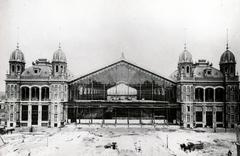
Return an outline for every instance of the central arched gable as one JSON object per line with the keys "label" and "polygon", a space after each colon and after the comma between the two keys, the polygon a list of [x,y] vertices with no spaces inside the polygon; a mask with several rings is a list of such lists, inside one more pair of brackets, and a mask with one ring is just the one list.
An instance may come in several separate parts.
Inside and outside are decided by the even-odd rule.
{"label": "central arched gable", "polygon": [[137,90],[137,99],[140,100],[170,101],[174,101],[175,97],[175,82],[172,81],[150,71],[133,64],[124,60],[120,60],[120,61],[83,76],[75,79],[71,81],[69,85],[70,87],[70,100],[107,100],[107,89],[111,88],[120,82],[124,82],[129,86]]}

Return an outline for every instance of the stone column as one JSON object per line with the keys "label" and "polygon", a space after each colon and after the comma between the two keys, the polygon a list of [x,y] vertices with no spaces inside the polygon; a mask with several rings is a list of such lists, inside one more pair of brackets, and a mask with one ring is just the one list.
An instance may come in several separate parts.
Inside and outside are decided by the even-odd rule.
{"label": "stone column", "polygon": [[216,126],[217,128],[216,123],[216,105],[213,105],[212,109],[213,115],[213,127],[215,133],[216,131]]}
{"label": "stone column", "polygon": [[215,102],[215,97],[216,99],[215,94],[215,87],[213,90],[213,102]]}
{"label": "stone column", "polygon": [[68,113],[67,115],[68,111],[68,107],[67,104],[64,108],[64,119],[67,123],[68,121]]}
{"label": "stone column", "polygon": [[41,92],[42,90],[41,89],[43,88],[39,87],[39,101],[41,101]]}
{"label": "stone column", "polygon": [[19,121],[21,124],[22,116],[22,104],[20,104],[19,113]]}
{"label": "stone column", "polygon": [[51,106],[51,127],[54,127],[54,121],[55,123],[54,118],[54,113],[55,115],[54,109],[54,105],[56,104],[52,103]]}
{"label": "stone column", "polygon": [[29,87],[29,101],[31,101],[31,87]]}
{"label": "stone column", "polygon": [[41,102],[38,106],[38,126],[41,126],[42,118],[42,106]]}
{"label": "stone column", "polygon": [[194,110],[192,102],[190,105],[190,127],[194,127],[193,122],[194,124]]}
{"label": "stone column", "polygon": [[205,102],[205,87],[203,90],[203,102]]}
{"label": "stone column", "polygon": [[207,126],[206,125],[206,106],[205,103],[202,107],[203,119],[203,127]]}
{"label": "stone column", "polygon": [[238,125],[238,127],[237,125],[235,129],[236,133],[236,140],[237,152],[237,156],[240,156],[240,125]]}
{"label": "stone column", "polygon": [[28,127],[31,127],[32,123],[32,106],[30,102],[28,105]]}
{"label": "stone column", "polygon": [[58,104],[57,113],[57,124],[59,128],[61,125],[61,113],[62,107],[62,103],[60,103]]}

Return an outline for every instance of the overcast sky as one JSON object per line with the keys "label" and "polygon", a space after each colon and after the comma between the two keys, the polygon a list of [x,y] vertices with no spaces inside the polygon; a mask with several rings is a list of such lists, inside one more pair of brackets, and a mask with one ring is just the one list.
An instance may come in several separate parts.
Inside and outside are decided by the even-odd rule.
{"label": "overcast sky", "polygon": [[68,62],[68,69],[75,75],[81,75],[109,64],[121,57],[121,49],[124,49],[125,57],[137,64],[157,72],[167,77],[176,69],[179,55],[183,51],[184,37],[184,28],[187,28],[187,49],[192,53],[194,62],[203,58],[212,62],[214,67],[219,68],[219,61],[221,54],[226,50],[226,29],[229,28],[229,42],[230,50],[234,53],[237,60],[237,69],[239,72],[240,58],[240,0],[0,0],[0,90],[5,90],[5,84],[4,80],[8,69],[8,62],[11,52],[15,50],[18,39],[20,43],[20,48],[24,53],[26,61],[26,67],[30,66],[32,62],[39,58],[46,58],[51,60],[53,52],[57,50],[59,41],[62,43],[62,48],[66,54]]}

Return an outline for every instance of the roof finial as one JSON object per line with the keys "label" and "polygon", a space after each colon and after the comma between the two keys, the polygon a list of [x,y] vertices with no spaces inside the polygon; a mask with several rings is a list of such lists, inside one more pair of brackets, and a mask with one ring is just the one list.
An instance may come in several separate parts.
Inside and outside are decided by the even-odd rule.
{"label": "roof finial", "polygon": [[229,48],[229,44],[228,33],[228,27],[226,30],[226,50],[230,49]]}
{"label": "roof finial", "polygon": [[16,46],[18,50],[19,48],[19,43],[17,41],[17,46]]}
{"label": "roof finial", "polygon": [[59,49],[61,49],[61,42],[59,42]]}
{"label": "roof finial", "polygon": [[16,46],[18,50],[19,48],[19,26],[17,26],[17,46]]}
{"label": "roof finial", "polygon": [[61,49],[61,26],[59,26],[59,49]]}
{"label": "roof finial", "polygon": [[184,50],[187,50],[187,28],[184,28]]}
{"label": "roof finial", "polygon": [[125,60],[125,57],[123,47],[121,50],[121,60]]}

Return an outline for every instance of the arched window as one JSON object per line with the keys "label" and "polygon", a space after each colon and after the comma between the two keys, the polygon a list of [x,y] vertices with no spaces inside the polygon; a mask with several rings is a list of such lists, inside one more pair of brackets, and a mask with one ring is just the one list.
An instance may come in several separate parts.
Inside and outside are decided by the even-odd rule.
{"label": "arched window", "polygon": [[20,65],[17,65],[17,71],[19,72],[21,68],[20,69]]}
{"label": "arched window", "polygon": [[32,101],[38,101],[39,99],[39,88],[37,87],[32,87],[31,90],[31,97]]}
{"label": "arched window", "polygon": [[59,71],[58,66],[57,64],[56,66],[56,72],[58,72]]}
{"label": "arched window", "polygon": [[203,90],[204,92],[203,88],[196,88],[195,91],[195,101],[198,102],[203,102]]}
{"label": "arched window", "polygon": [[64,70],[63,65],[61,65],[60,68],[61,68],[61,72],[65,71]]}
{"label": "arched window", "polygon": [[206,88],[205,91],[205,101],[208,102],[213,102],[214,96],[213,92],[214,94],[214,92],[213,88]]}
{"label": "arched window", "polygon": [[188,65],[186,68],[187,73],[191,72],[190,71],[190,67]]}
{"label": "arched window", "polygon": [[229,67],[225,66],[225,73],[228,73],[228,68]]}
{"label": "arched window", "polygon": [[28,101],[29,99],[29,87],[22,87],[21,90],[21,100],[24,101]]}
{"label": "arched window", "polygon": [[234,73],[234,69],[232,65],[231,67],[230,70],[231,68],[231,73]]}
{"label": "arched window", "polygon": [[48,101],[49,99],[49,87],[42,87],[41,90],[41,100],[44,101]]}
{"label": "arched window", "polygon": [[15,66],[13,64],[11,67],[12,72],[15,72]]}
{"label": "arched window", "polygon": [[215,101],[218,102],[223,102],[224,100],[224,89],[222,88],[216,88],[215,91]]}

